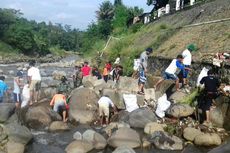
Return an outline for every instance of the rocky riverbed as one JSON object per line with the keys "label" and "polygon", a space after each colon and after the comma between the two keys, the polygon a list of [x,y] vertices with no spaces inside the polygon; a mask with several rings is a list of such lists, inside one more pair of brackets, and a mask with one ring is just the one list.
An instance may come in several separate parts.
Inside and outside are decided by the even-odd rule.
{"label": "rocky riverbed", "polygon": [[[205,152],[213,153],[217,151],[221,153],[225,153],[230,152],[230,143],[228,140],[228,133],[230,125],[229,119],[230,113],[229,98],[221,96],[218,100],[218,107],[213,112],[212,120],[215,124],[215,128],[209,128],[198,123],[194,114],[194,108],[187,104],[178,103],[185,97],[190,96],[190,94],[175,92],[174,83],[166,80],[158,91],[150,87],[160,78],[156,77],[152,77],[145,96],[136,95],[137,85],[137,80],[127,77],[122,77],[118,86],[114,90],[114,82],[110,81],[106,84],[103,80],[98,80],[93,77],[86,77],[83,82],[84,87],[73,90],[71,94],[69,115],[71,120],[68,124],[61,122],[61,116],[53,111],[49,106],[50,99],[56,90],[56,86],[59,82],[58,80],[62,74],[70,78],[73,71],[73,66],[78,57],[71,57],[56,63],[44,63],[40,64],[40,69],[43,77],[41,101],[33,106],[27,107],[21,110],[15,110],[14,104],[10,103],[6,103],[0,104],[0,121],[1,125],[0,130],[0,153],[63,153],[104,153],[150,153],[154,152],[159,153],[207,153]],[[109,94],[111,98],[120,110],[118,114],[112,116],[110,125],[104,128],[100,127],[98,123],[97,103],[101,90],[103,94]],[[171,106],[166,112],[166,117],[163,122],[155,113],[157,105],[157,99],[167,92],[170,92]],[[12,87],[12,80],[18,66],[26,67],[26,63],[17,63],[19,64],[0,65],[1,73],[7,76],[7,82]],[[137,96],[137,103],[139,108],[131,112],[125,111],[126,107],[123,98],[123,94],[132,94]]]}

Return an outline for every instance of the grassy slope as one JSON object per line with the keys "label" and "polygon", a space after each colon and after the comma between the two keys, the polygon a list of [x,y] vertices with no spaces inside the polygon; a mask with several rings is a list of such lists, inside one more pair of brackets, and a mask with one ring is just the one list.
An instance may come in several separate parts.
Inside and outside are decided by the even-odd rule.
{"label": "grassy slope", "polygon": [[[162,56],[172,58],[184,50],[188,43],[193,43],[197,44],[198,48],[198,53],[195,53],[195,58],[200,59],[201,54],[206,53],[211,53],[219,51],[230,51],[230,21],[200,26],[187,28],[178,28],[180,27],[191,24],[208,21],[226,18],[230,18],[230,0],[216,0],[211,2],[185,10],[176,13],[172,15],[165,16],[158,20],[146,26],[143,26],[138,32],[134,34],[130,34],[122,37],[120,41],[116,40],[112,41],[109,46],[106,50],[106,54],[108,55],[110,59],[115,59],[115,58],[119,52],[123,58],[123,64],[127,67],[126,71],[131,71],[132,63],[132,59],[141,52],[147,47],[154,47],[154,56]],[[203,12],[200,14],[201,10]]]}

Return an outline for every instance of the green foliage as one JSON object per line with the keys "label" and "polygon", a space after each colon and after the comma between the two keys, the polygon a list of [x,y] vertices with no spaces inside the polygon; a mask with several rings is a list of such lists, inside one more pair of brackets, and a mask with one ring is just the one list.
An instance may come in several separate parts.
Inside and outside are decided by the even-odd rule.
{"label": "green foliage", "polygon": [[122,0],[114,0],[114,6],[119,6],[123,5],[123,4]]}
{"label": "green foliage", "polygon": [[78,51],[82,45],[82,32],[76,29],[72,29],[71,26],[67,25],[63,26],[60,24],[53,25],[52,23],[47,24],[44,22],[38,23],[34,21],[29,21],[26,19],[21,17],[21,12],[16,10],[10,9],[0,9],[0,40],[11,45],[15,50],[18,50],[25,54],[36,55],[44,55],[51,52],[48,50],[54,46],[59,46],[60,50],[73,51]]}
{"label": "green foliage", "polygon": [[114,8],[113,4],[109,1],[104,1],[103,3],[102,1],[102,5],[101,3],[98,11],[96,11],[97,20],[99,21],[112,20],[114,15]]}

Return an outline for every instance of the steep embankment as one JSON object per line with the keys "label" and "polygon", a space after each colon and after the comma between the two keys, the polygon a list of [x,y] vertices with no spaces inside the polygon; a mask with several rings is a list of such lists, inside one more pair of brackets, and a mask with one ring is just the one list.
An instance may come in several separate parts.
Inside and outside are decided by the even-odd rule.
{"label": "steep embankment", "polygon": [[[230,51],[230,21],[220,22],[198,26],[184,28],[184,26],[202,22],[230,18],[230,0],[214,0],[191,8],[185,9],[174,14],[165,16],[154,22],[142,27],[137,33],[124,36],[119,39],[121,40],[113,40],[110,44],[106,51],[107,55],[112,59],[113,59],[120,53],[124,59],[123,64],[127,66],[126,71],[131,72],[132,62],[133,58],[141,52],[147,47],[153,47],[154,51],[153,56],[161,56],[169,58],[174,58],[178,54],[185,49],[186,46],[190,43],[195,43],[198,47],[198,51],[194,54],[194,58],[198,60],[203,58],[204,53],[213,53],[219,51]],[[124,57],[129,57],[128,59]]]}

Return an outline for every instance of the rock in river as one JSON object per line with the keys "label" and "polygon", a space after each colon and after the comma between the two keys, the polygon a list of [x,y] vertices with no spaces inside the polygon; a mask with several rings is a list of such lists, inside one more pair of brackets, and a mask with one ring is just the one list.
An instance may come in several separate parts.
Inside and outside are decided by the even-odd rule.
{"label": "rock in river", "polygon": [[78,122],[82,123],[83,124],[90,123],[94,120],[96,119],[97,115],[96,116],[97,107],[97,103],[99,99],[98,95],[96,94],[94,90],[86,88],[79,88],[77,89],[76,89],[72,92],[70,102],[70,106],[69,115]]}
{"label": "rock in river", "polygon": [[15,104],[13,103],[0,103],[0,122],[4,122],[8,120],[7,119],[14,113],[15,108]]}
{"label": "rock in river", "polygon": [[68,124],[63,122],[63,121],[55,121],[51,123],[49,127],[49,131],[51,132],[66,131],[70,129],[68,125],[66,125]]}
{"label": "rock in river", "polygon": [[116,147],[125,146],[132,148],[135,148],[140,147],[141,142],[139,134],[134,130],[129,128],[123,127],[124,128],[120,128],[112,134],[112,135],[108,140],[108,144],[113,147],[116,148]]}
{"label": "rock in river", "polygon": [[195,137],[199,135],[202,135],[203,134],[200,130],[193,128],[188,127],[184,129],[183,134],[183,135],[185,139],[190,141],[194,141]]}
{"label": "rock in river", "polygon": [[111,153],[136,153],[132,148],[125,146],[121,146],[117,148]]}
{"label": "rock in river", "polygon": [[151,110],[143,108],[141,108],[136,110],[135,110],[129,114],[128,121],[129,125],[134,128],[144,128],[146,124],[151,122],[155,122],[157,121],[157,117],[156,116]]}
{"label": "rock in river", "polygon": [[76,140],[74,141],[67,146],[65,150],[66,152],[67,153],[86,153],[92,150],[93,148],[93,144],[87,141],[81,140]]}
{"label": "rock in river", "polygon": [[146,125],[144,129],[144,132],[147,134],[152,134],[157,131],[164,131],[164,127],[166,127],[166,124],[160,124],[156,122],[152,122],[147,124]]}
{"label": "rock in river", "polygon": [[172,107],[171,106],[167,112],[168,115],[178,118],[182,117],[186,117],[192,115],[194,111],[194,109],[190,106],[186,104],[174,104]]}
{"label": "rock in river", "polygon": [[204,146],[211,146],[220,145],[221,143],[221,139],[219,135],[214,133],[205,133],[207,134],[202,134],[195,137],[194,143],[197,145]]}
{"label": "rock in river", "polygon": [[164,150],[182,150],[183,148],[183,141],[179,138],[175,136],[170,136],[168,133],[160,131],[156,131],[158,132],[154,132],[151,136],[150,140],[148,140],[154,144],[156,148]]}
{"label": "rock in river", "polygon": [[9,141],[7,144],[7,152],[10,153],[24,153],[25,147],[25,145],[21,143],[18,143],[13,141]]}
{"label": "rock in river", "polygon": [[213,149],[214,150],[212,150],[207,153],[230,153],[230,142],[227,143],[222,145],[218,147]]}

